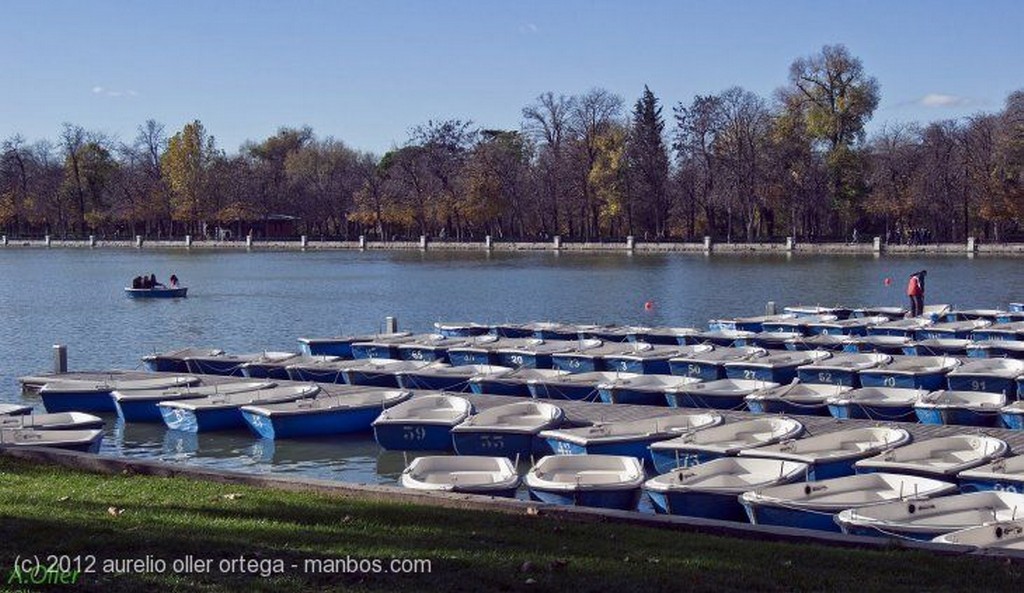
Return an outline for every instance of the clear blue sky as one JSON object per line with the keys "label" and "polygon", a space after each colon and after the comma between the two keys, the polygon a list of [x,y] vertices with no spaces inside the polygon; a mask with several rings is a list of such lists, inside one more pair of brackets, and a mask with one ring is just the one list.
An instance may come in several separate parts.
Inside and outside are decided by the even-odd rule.
{"label": "clear blue sky", "polygon": [[670,113],[672,105],[738,85],[767,97],[787,80],[789,63],[828,44],[845,43],[880,83],[883,97],[870,128],[876,130],[888,121],[932,121],[1000,109],[1008,92],[1024,87],[1024,1],[832,1],[828,0],[611,2],[575,0],[355,1],[200,1],[0,0],[0,138],[19,132],[31,141],[56,138],[63,121],[130,141],[140,123],[152,117],[174,132],[193,119],[199,118],[229,153],[247,139],[263,139],[282,126],[311,125],[319,136],[334,136],[355,148],[380,153],[405,141],[409,129],[430,119],[463,118],[484,127],[518,128],[522,109],[545,91],[568,95],[603,86],[633,104],[647,83]]}

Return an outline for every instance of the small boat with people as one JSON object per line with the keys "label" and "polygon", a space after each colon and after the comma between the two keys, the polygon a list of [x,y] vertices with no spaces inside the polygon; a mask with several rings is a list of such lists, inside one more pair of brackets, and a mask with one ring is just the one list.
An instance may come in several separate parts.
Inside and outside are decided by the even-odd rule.
{"label": "small boat with people", "polygon": [[649,446],[653,466],[658,473],[664,473],[680,467],[690,467],[724,457],[733,457],[738,455],[741,450],[770,445],[786,440],[798,438],[805,429],[800,421],[782,416],[772,416],[722,424],[716,426],[696,429],[670,439],[653,442]]}
{"label": "small boat with people", "polygon": [[940,390],[921,395],[914,407],[918,421],[924,424],[971,426],[991,427],[1001,426],[1000,410],[1007,405],[1007,396],[1003,393],[976,391]]}
{"label": "small boat with people", "polygon": [[402,473],[399,481],[403,487],[420,491],[462,493],[506,497],[513,497],[520,484],[521,480],[511,460],[505,457],[475,456],[464,455],[462,456],[424,456],[415,458]]}
{"label": "small boat with people", "polygon": [[456,453],[460,455],[499,455],[513,458],[537,453],[546,454],[550,451],[545,442],[536,437],[542,431],[560,426],[564,420],[564,413],[562,409],[549,403],[533,401],[524,401],[488,408],[468,417],[461,423],[451,428],[452,441]]}
{"label": "small boat with people", "polygon": [[47,447],[94,453],[99,451],[103,437],[103,430],[98,428],[81,430],[51,430],[27,428],[0,428],[0,450],[4,448],[15,449],[26,447]]}
{"label": "small boat with people", "polygon": [[281,403],[313,397],[320,392],[319,386],[312,384],[295,384],[269,389],[230,394],[220,394],[198,399],[160,402],[158,405],[165,424],[171,429],[187,432],[202,432],[233,429],[245,429],[248,425],[241,411],[242,406]]}
{"label": "small boat with people", "polygon": [[652,443],[673,438],[682,434],[721,424],[724,420],[720,414],[713,412],[692,412],[632,421],[601,423],[582,427],[549,429],[538,434],[539,438],[545,441],[550,449],[558,454],[589,455],[600,454],[633,456],[649,464],[652,460],[649,448]]}
{"label": "small boat with people", "polygon": [[89,380],[77,379],[57,379],[47,382],[38,392],[47,411],[51,413],[76,411],[85,412],[115,412],[116,408],[112,395],[112,391],[128,391],[176,388],[199,384],[199,377],[183,375],[171,375],[156,378],[138,379]]}
{"label": "small boat with people", "polygon": [[134,277],[130,286],[124,287],[124,293],[128,298],[137,299],[145,299],[156,298],[160,299],[171,298],[185,298],[187,295],[187,287],[181,286],[176,275],[170,275],[169,286],[159,282],[154,274]]}
{"label": "small boat with people", "polygon": [[746,449],[739,452],[740,457],[764,457],[797,461],[808,464],[808,480],[815,481],[854,474],[853,464],[857,461],[883,451],[905,445],[911,441],[911,434],[906,429],[880,426],[842,430],[794,440],[788,440],[777,444]]}
{"label": "small boat with people", "polygon": [[272,439],[319,437],[369,431],[374,420],[381,412],[412,397],[412,393],[406,390],[373,388],[350,388],[341,390],[334,389],[329,396],[306,397],[287,401],[244,404],[240,409],[243,418],[254,434],[261,438]]}
{"label": "small boat with people", "polygon": [[843,510],[836,517],[836,522],[844,533],[851,534],[929,540],[953,532],[986,525],[1024,519],[1024,494],[990,491],[929,498],[929,500],[895,501],[881,505]]}
{"label": "small boat with people", "polygon": [[798,379],[788,384],[758,390],[751,393],[744,398],[748,410],[755,413],[766,413],[770,414],[781,413],[826,416],[828,415],[827,399],[839,396],[854,389],[848,386],[828,384],[804,383]]}
{"label": "small boat with people", "polygon": [[807,465],[799,462],[771,459],[722,457],[698,465],[681,467],[667,471],[645,482],[643,487],[656,513],[677,515],[742,522],[747,520],[746,514],[738,499],[742,493],[794,482],[803,478],[806,472]]}
{"label": "small boat with people", "polygon": [[638,505],[645,476],[640,460],[631,456],[589,454],[591,455],[551,455],[541,458],[526,474],[524,481],[533,499],[550,504],[571,505],[626,510],[634,510]]}
{"label": "small boat with people", "polygon": [[875,456],[859,460],[853,465],[857,473],[884,472],[908,474],[953,481],[960,472],[989,463],[995,459],[1005,456],[1009,451],[1009,447],[1005,441],[997,438],[979,435],[956,435],[918,441],[904,446],[883,452]]}
{"label": "small boat with people", "polygon": [[453,449],[451,429],[465,420],[473,413],[473,405],[468,399],[453,395],[438,393],[419,396],[383,410],[372,422],[374,438],[381,447],[388,450],[421,451],[445,451]]}

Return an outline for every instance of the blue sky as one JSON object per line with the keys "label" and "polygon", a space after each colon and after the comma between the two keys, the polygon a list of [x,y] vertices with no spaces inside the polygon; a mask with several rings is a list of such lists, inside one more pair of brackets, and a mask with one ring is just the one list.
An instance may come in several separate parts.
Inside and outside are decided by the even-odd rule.
{"label": "blue sky", "polygon": [[380,153],[405,141],[409,129],[430,119],[463,118],[489,128],[518,128],[522,109],[545,91],[568,95],[603,86],[633,104],[647,83],[670,112],[672,105],[738,85],[767,97],[786,81],[790,63],[829,44],[844,43],[881,85],[882,100],[869,129],[878,130],[885,122],[932,121],[1000,109],[1007,94],[1024,86],[1024,2],[831,1],[827,0],[627,2],[582,1],[314,1],[276,2],[215,0],[199,1],[0,0],[0,138],[19,132],[30,140],[55,139],[63,121],[130,141],[140,123],[153,117],[173,132],[192,119],[200,119],[228,152],[235,152],[245,139],[263,139],[281,126],[311,125],[320,137],[333,136],[355,148]]}

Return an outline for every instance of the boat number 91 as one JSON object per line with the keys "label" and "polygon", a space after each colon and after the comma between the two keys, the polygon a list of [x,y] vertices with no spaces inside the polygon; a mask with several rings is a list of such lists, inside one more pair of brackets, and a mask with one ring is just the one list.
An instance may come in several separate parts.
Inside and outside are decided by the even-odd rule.
{"label": "boat number 91", "polygon": [[984,391],[986,386],[985,381],[971,380],[971,386],[972,390],[977,391]]}
{"label": "boat number 91", "polygon": [[419,426],[415,427],[404,427],[404,440],[411,441],[421,441],[425,439],[426,435],[426,427]]}

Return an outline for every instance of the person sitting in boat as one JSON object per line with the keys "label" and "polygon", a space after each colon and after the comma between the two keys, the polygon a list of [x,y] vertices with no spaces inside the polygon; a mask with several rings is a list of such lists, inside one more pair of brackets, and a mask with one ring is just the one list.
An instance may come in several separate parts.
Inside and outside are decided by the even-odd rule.
{"label": "person sitting in boat", "polygon": [[178,279],[176,275],[172,274],[169,279],[171,288],[175,288],[178,287]]}
{"label": "person sitting in boat", "polygon": [[143,289],[147,289],[151,288],[149,276],[145,275],[143,275],[140,280],[140,288]]}
{"label": "person sitting in boat", "polygon": [[142,288],[142,282],[143,284],[142,278],[141,276],[137,276],[133,278],[132,283],[132,288],[134,289],[138,289]]}
{"label": "person sitting in boat", "polygon": [[155,274],[151,274],[149,281],[149,288],[155,288],[159,287],[162,288],[167,288],[164,284],[158,282],[156,278]]}

